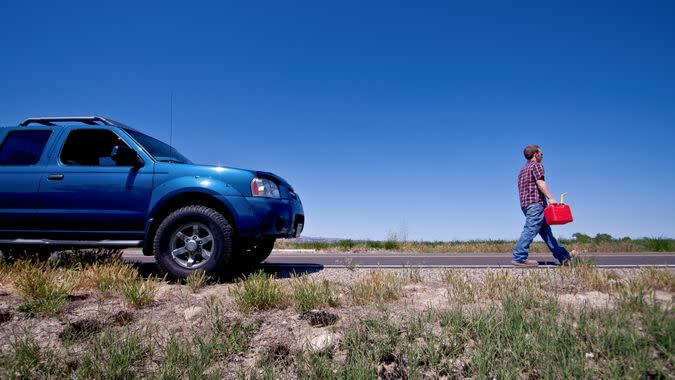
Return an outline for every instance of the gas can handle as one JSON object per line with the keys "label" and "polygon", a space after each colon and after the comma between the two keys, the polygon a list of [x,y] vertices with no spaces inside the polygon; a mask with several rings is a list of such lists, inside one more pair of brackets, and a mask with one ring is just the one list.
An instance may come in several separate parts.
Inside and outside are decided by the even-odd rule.
{"label": "gas can handle", "polygon": [[567,196],[567,192],[565,192],[561,194],[560,199],[560,204],[564,204],[564,198],[566,194]]}

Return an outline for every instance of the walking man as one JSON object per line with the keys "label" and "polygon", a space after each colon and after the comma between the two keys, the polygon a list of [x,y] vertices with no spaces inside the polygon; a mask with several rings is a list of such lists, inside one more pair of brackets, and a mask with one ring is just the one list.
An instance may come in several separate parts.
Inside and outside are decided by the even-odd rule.
{"label": "walking man", "polygon": [[528,254],[529,246],[538,233],[561,265],[565,264],[571,257],[569,252],[558,243],[544,217],[544,209],[548,201],[553,204],[557,203],[550,192],[544,178],[544,168],[541,163],[543,156],[540,146],[531,145],[524,148],[524,155],[527,162],[518,175],[518,184],[521,208],[527,219],[522,233],[513,251],[512,265],[519,267],[535,267],[539,265],[536,260],[528,260]]}

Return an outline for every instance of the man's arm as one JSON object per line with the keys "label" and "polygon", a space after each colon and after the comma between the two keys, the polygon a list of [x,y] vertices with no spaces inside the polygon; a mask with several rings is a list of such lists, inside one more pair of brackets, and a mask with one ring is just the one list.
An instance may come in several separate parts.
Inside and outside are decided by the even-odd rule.
{"label": "man's arm", "polygon": [[551,204],[556,204],[557,202],[556,201],[551,194],[546,183],[543,179],[539,180],[536,180],[536,182],[537,186],[540,190],[547,198]]}

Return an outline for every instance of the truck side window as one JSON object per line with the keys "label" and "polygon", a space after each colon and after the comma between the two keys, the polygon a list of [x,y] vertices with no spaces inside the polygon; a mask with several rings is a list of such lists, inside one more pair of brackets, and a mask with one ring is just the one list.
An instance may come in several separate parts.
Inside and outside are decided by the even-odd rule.
{"label": "truck side window", "polygon": [[51,134],[50,130],[31,130],[27,131],[13,131],[8,134],[0,147],[0,165],[7,166],[26,166],[35,165],[39,160],[47,142]]}
{"label": "truck side window", "polygon": [[78,129],[70,132],[67,138],[60,155],[60,160],[64,165],[81,166],[116,166],[116,162],[111,157],[114,146],[128,146],[121,138],[111,131],[100,129]]}

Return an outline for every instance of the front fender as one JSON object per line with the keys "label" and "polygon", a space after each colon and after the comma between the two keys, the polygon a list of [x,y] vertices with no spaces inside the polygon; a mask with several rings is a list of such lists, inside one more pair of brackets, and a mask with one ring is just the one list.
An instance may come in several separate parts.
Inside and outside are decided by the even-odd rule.
{"label": "front fender", "polygon": [[[186,193],[203,193],[220,199],[232,197],[242,197],[241,193],[229,184],[221,180],[207,177],[191,176],[185,176],[172,179],[162,183],[154,189],[150,202],[148,217],[152,218],[160,206],[170,199],[178,195]],[[231,205],[226,204],[227,207],[231,209]]]}

